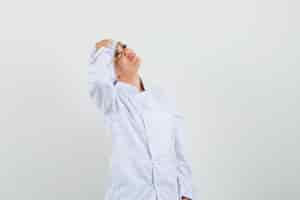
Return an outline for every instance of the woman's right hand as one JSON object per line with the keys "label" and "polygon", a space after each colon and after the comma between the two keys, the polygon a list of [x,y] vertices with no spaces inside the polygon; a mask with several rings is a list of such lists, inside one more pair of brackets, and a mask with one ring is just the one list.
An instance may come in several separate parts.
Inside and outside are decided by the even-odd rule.
{"label": "woman's right hand", "polygon": [[110,47],[108,46],[112,45],[113,40],[111,39],[105,39],[103,40],[102,40],[96,43],[96,49],[98,49],[102,47]]}

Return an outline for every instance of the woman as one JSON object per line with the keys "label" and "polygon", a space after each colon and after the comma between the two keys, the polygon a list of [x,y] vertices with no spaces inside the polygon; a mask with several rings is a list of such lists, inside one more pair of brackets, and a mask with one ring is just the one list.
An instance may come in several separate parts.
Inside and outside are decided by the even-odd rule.
{"label": "woman", "polygon": [[121,42],[117,42],[111,39],[105,39],[96,43],[91,53],[88,67],[89,91],[90,96],[104,115],[106,124],[110,130],[112,138],[112,151],[110,163],[111,169],[109,189],[106,191],[105,200],[185,200],[192,199],[192,177],[191,168],[184,154],[183,132],[183,116],[176,111],[175,104],[173,100],[166,95],[159,89],[146,84],[139,74],[139,69],[141,60],[134,51]]}

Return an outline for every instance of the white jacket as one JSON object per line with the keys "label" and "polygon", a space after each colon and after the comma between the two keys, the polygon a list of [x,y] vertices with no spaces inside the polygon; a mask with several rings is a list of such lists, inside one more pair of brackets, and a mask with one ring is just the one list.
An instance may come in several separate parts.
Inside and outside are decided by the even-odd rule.
{"label": "white jacket", "polygon": [[192,199],[192,175],[191,168],[184,154],[185,150],[183,139],[184,135],[183,116],[176,111],[174,99],[169,97],[158,88],[148,85],[142,80],[145,90],[141,92],[133,85],[120,81],[116,81],[112,61],[116,43],[115,42],[109,47],[103,47],[97,50],[95,46],[92,50],[88,66],[88,74],[89,94],[91,98],[104,115],[105,123],[108,127],[110,131],[112,139],[112,152],[110,159],[111,172],[109,176],[110,184],[106,193],[104,200],[179,200],[183,196]]}

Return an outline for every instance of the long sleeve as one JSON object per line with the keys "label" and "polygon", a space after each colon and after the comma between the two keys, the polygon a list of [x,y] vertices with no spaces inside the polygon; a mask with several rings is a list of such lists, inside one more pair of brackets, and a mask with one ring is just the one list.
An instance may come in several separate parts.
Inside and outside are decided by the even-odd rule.
{"label": "long sleeve", "polygon": [[190,163],[185,154],[186,152],[185,145],[186,145],[184,133],[185,133],[184,122],[184,116],[177,112],[174,114],[175,122],[175,130],[174,128],[175,134],[175,150],[178,166],[177,164],[179,174],[178,178],[179,188],[179,193],[181,198],[184,197],[191,199],[193,198],[192,179],[192,172],[191,168]]}
{"label": "long sleeve", "polygon": [[103,47],[98,49],[94,46],[90,54],[88,65],[88,79],[89,95],[98,108],[105,113],[110,112],[113,108],[115,100],[116,93],[114,85],[115,77],[112,59],[114,52],[114,44],[109,47]]}

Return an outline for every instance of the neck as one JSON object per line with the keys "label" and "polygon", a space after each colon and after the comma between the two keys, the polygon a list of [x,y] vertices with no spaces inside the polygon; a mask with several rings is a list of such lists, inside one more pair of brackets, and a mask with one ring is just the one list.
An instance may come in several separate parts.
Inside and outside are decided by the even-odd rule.
{"label": "neck", "polygon": [[138,74],[132,77],[121,78],[118,80],[132,85],[138,88],[139,91],[144,91],[144,88],[141,80],[139,75]]}

